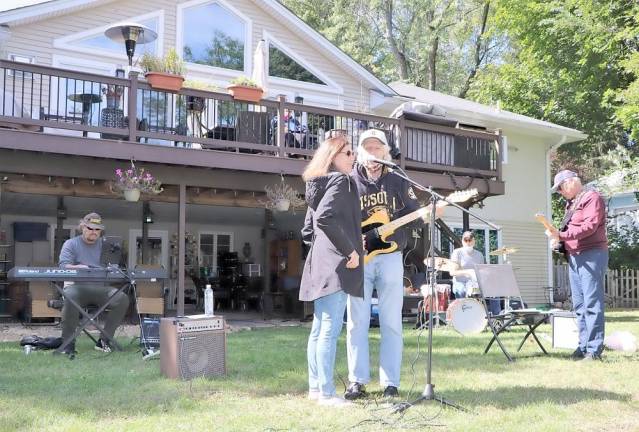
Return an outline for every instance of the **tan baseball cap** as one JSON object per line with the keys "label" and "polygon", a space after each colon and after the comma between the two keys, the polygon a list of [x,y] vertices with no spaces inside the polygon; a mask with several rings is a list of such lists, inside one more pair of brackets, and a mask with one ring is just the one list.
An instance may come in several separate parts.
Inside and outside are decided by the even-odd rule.
{"label": "tan baseball cap", "polygon": [[102,219],[100,215],[94,212],[90,213],[83,217],[81,221],[82,225],[86,226],[90,228],[104,230],[104,226],[102,223]]}

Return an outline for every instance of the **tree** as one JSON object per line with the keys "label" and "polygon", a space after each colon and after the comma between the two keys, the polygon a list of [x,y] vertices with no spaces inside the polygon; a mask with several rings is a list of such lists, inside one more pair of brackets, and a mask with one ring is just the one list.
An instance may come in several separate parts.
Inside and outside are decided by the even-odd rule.
{"label": "tree", "polygon": [[[493,104],[497,101],[506,109],[581,130],[589,135],[588,140],[575,145],[561,146],[556,166],[577,165],[584,176],[589,179],[597,177],[602,165],[601,156],[619,144],[632,147],[632,143],[628,139],[627,129],[637,114],[637,90],[634,83],[637,64],[632,61],[636,56],[638,27],[636,2],[631,0],[613,0],[593,2],[588,0],[497,0],[495,18],[497,31],[508,38],[511,50],[502,63],[493,65],[480,71],[470,90],[471,97],[480,102]],[[624,102],[635,100],[635,108],[629,107]]]}
{"label": "tree", "polygon": [[490,26],[493,9],[489,0],[469,0],[464,2],[457,0],[328,0],[321,2],[310,0],[283,0],[284,4],[305,21],[365,67],[386,82],[402,80],[427,88],[465,97],[471,83],[479,70],[499,56],[504,44],[492,37]]}

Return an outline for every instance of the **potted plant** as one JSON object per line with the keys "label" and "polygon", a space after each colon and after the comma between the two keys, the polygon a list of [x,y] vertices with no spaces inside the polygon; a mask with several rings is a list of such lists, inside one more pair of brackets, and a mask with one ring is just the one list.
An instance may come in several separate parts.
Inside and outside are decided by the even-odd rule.
{"label": "potted plant", "polygon": [[140,66],[145,73],[145,78],[153,88],[176,92],[181,89],[184,78],[185,67],[183,62],[177,53],[175,49],[171,48],[165,57],[159,57],[149,53],[145,53],[140,61]]}
{"label": "potted plant", "polygon": [[244,76],[239,76],[231,81],[231,84],[227,88],[234,99],[252,102],[258,102],[262,99],[264,91],[258,86],[256,82]]}
{"label": "potted plant", "polygon": [[138,201],[141,193],[158,194],[164,190],[161,187],[161,183],[147,171],[143,168],[137,168],[131,160],[131,166],[126,169],[115,169],[115,177],[114,188],[123,192],[124,196],[127,201]]}
{"label": "potted plant", "polygon": [[277,184],[272,187],[268,185],[264,187],[266,194],[266,201],[260,201],[266,208],[275,210],[279,212],[286,212],[292,207],[294,214],[297,208],[301,208],[305,205],[305,201],[299,197],[297,191],[291,186],[287,184],[282,180],[279,184]]}

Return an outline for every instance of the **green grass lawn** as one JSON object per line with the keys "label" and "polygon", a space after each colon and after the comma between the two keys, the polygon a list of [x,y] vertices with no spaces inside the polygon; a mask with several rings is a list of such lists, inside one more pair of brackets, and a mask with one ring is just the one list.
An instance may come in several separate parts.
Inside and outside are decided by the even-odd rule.
{"label": "green grass lawn", "polygon": [[[497,346],[487,355],[482,354],[490,335],[486,333],[464,337],[445,327],[434,329],[433,381],[437,394],[468,408],[469,413],[443,408],[433,401],[412,407],[401,415],[393,414],[389,405],[378,399],[381,391],[376,382],[377,370],[369,388],[371,399],[353,407],[338,409],[320,407],[307,399],[305,347],[309,328],[276,328],[237,332],[228,335],[228,377],[212,379],[197,379],[190,382],[175,381],[163,378],[159,370],[159,360],[144,361],[134,345],[128,345],[124,353],[105,354],[94,351],[86,336],[79,340],[79,356],[74,361],[46,352],[35,352],[26,357],[16,342],[0,344],[0,431],[36,430],[41,431],[168,431],[227,430],[248,431],[321,430],[393,430],[405,428],[470,431],[639,431],[639,354],[626,355],[607,351],[603,362],[577,363],[568,360],[569,350],[550,350],[550,341],[541,339],[549,350],[550,356],[539,356],[534,344],[526,344],[515,362],[510,365]],[[425,377],[427,331],[418,341],[418,332],[406,326],[401,399],[413,399],[424,391]],[[639,337],[639,311],[607,313],[607,331],[628,330]],[[345,381],[347,375],[344,332],[338,344],[337,372]],[[522,333],[518,329],[504,336],[507,346],[514,351]],[[376,363],[379,331],[371,330],[372,351]],[[539,334],[550,336],[550,326],[541,326]],[[422,356],[415,361],[419,342]],[[338,391],[344,391],[338,379]],[[414,361],[415,375],[410,369]]]}

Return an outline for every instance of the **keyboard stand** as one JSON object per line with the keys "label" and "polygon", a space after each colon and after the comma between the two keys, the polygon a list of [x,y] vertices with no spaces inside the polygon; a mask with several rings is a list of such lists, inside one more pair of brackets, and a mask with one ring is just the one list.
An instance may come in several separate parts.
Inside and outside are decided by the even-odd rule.
{"label": "keyboard stand", "polygon": [[[61,345],[56,349],[56,353],[62,353],[72,341],[74,341],[80,333],[84,331],[87,333],[86,327],[91,324],[99,331],[103,340],[108,341],[111,346],[118,351],[122,351],[122,347],[112,338],[106,334],[104,328],[97,323],[97,318],[106,310],[113,300],[119,293],[124,291],[136,282],[131,280],[125,272],[120,272],[128,277],[128,282],[125,283],[110,296],[105,303],[101,306],[92,314],[90,314],[74,300],[68,297],[64,297],[64,290],[59,284],[55,284],[56,287],[61,296],[63,296],[65,302],[69,301],[72,306],[79,311],[82,316],[78,326],[74,332],[73,335],[63,341]],[[95,340],[93,337],[90,338]]]}

